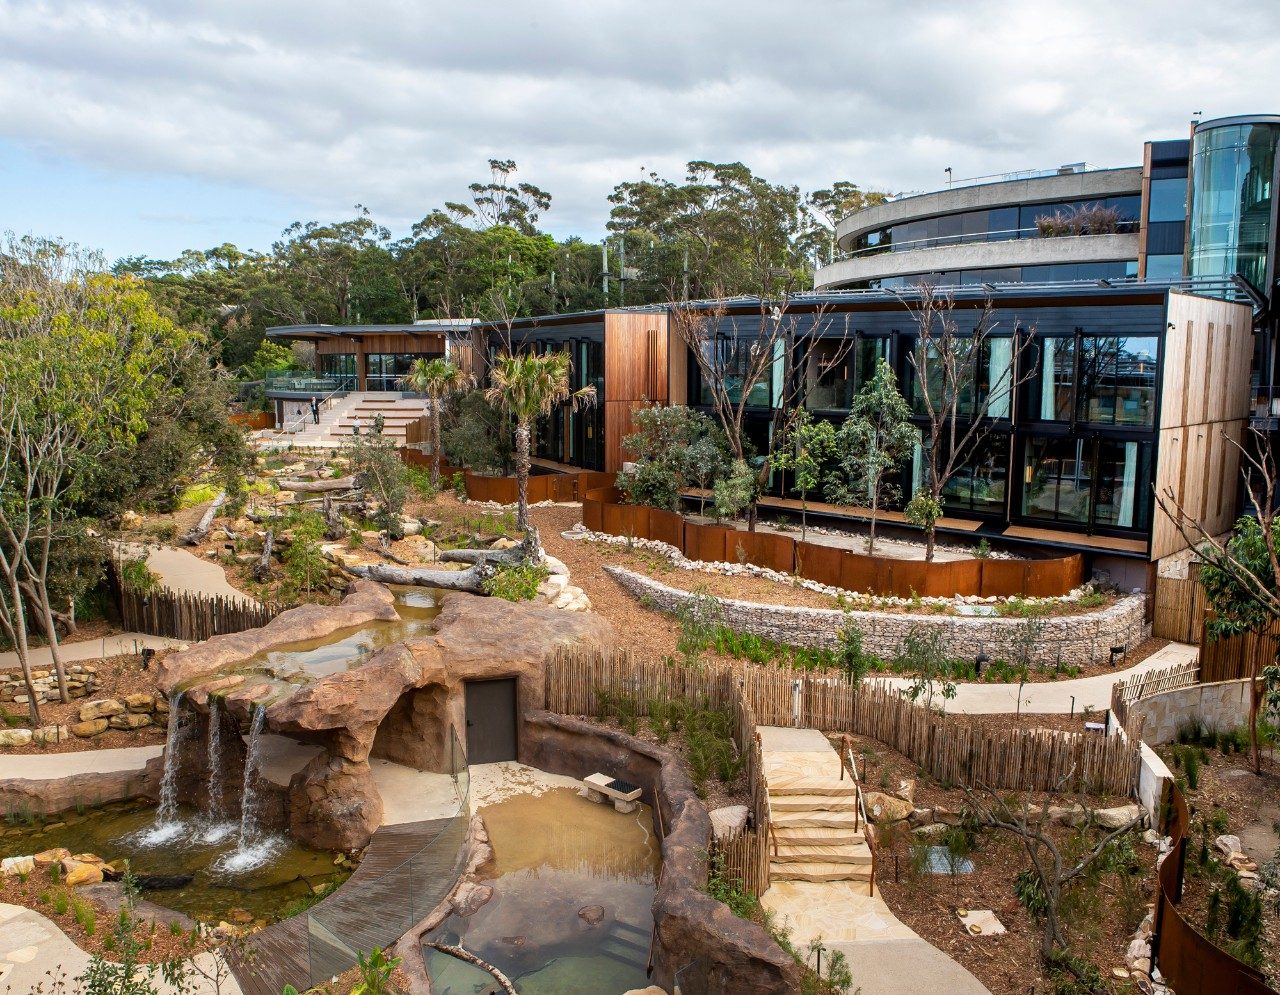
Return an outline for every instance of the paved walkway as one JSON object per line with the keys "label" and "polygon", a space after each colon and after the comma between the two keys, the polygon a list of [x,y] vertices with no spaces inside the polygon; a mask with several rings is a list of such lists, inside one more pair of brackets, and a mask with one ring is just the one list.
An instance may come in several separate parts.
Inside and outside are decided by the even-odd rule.
{"label": "paved walkway", "polygon": [[[963,967],[898,921],[878,894],[868,896],[866,883],[848,880],[827,882],[775,881],[760,901],[791,933],[792,942],[803,951],[812,939],[820,937],[828,949],[840,950],[847,958],[857,988],[865,995],[914,995],[926,991],[949,995],[983,995],[989,991]],[[819,730],[760,726],[762,760],[766,768],[782,770],[799,764],[816,775],[828,775],[839,770],[839,757]]]}
{"label": "paved walkway", "polygon": [[231,585],[222,566],[216,561],[202,558],[185,549],[165,546],[152,547],[131,543],[121,543],[118,547],[125,555],[138,556],[145,552],[147,565],[159,578],[164,587],[177,591],[215,596],[222,596],[236,600],[254,602],[253,598]]}
{"label": "paved walkway", "polygon": [[[1078,713],[1088,706],[1098,713],[1110,707],[1111,688],[1116,682],[1152,670],[1165,668],[1197,659],[1198,646],[1171,642],[1140,663],[1125,670],[1084,678],[1027,684],[1021,689],[1022,713]],[[1010,713],[1017,711],[1019,692],[1017,684],[994,684],[966,683],[958,686],[956,698],[945,702],[946,711],[973,714]],[[903,678],[877,678],[893,688],[907,688],[911,682]],[[936,707],[945,703],[935,697]]]}
{"label": "paved walkway", "polygon": [[[64,663],[70,663],[90,660],[94,661],[124,655],[133,655],[143,648],[161,649],[186,645],[183,641],[136,632],[118,632],[107,636],[59,644],[60,656]],[[45,668],[53,666],[50,647],[42,646],[30,649],[30,658],[34,667]],[[17,651],[0,652],[0,669],[15,668],[19,666]]]}
{"label": "paved walkway", "polygon": [[128,770],[141,770],[147,762],[163,753],[163,744],[110,749],[92,749],[73,752],[43,754],[39,753],[0,754],[0,780],[12,778],[39,780],[48,780],[89,773],[106,773]]}
{"label": "paved walkway", "polygon": [[[48,974],[64,974],[69,983],[82,974],[90,961],[89,955],[75,944],[57,925],[43,915],[20,906],[0,903],[0,984],[13,993],[25,993],[48,989],[51,979]],[[241,989],[217,953],[198,954],[194,961],[210,974],[215,974],[221,963],[223,976],[218,984],[198,978],[193,979],[193,986],[184,990],[192,995],[240,995]],[[177,995],[177,991],[157,976],[152,983],[157,995]]]}

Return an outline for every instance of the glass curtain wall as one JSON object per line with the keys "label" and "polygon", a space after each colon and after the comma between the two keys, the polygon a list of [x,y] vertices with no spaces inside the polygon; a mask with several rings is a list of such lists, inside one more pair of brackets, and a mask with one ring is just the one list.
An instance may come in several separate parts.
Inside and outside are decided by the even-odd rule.
{"label": "glass curtain wall", "polygon": [[409,372],[412,365],[416,360],[439,358],[442,353],[372,353],[366,355],[366,389],[370,391],[397,391],[401,389],[400,382]]}
{"label": "glass curtain wall", "polygon": [[356,358],[354,354],[319,354],[319,370],[323,375],[334,378],[339,384],[342,389],[352,391],[357,390]]}
{"label": "glass curtain wall", "polygon": [[1270,122],[1225,124],[1197,131],[1193,138],[1192,163],[1192,195],[1189,270],[1191,277],[1239,275],[1265,293],[1273,235],[1271,225],[1277,146],[1280,141],[1280,120]]}

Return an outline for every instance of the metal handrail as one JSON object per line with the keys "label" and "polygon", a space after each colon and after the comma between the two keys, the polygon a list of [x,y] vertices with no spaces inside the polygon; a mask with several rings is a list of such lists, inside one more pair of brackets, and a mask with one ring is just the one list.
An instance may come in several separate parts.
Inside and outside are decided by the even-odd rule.
{"label": "metal handrail", "polygon": [[856,792],[855,823],[855,833],[860,825],[863,829],[865,842],[871,855],[871,874],[869,884],[870,894],[873,898],[875,892],[876,852],[872,830],[866,812],[864,796],[861,785],[858,780],[855,760],[851,745],[846,748],[846,754]]}
{"label": "metal handrail", "polygon": [[[833,256],[833,262],[900,251],[912,251],[925,248],[993,241],[1022,241],[1025,233],[1035,233],[1034,238],[1054,238],[1100,236],[1119,234],[1131,234],[1137,231],[1140,223],[1136,220],[1119,221],[1115,232],[1086,232],[1057,235],[1040,235],[1038,226],[1014,228],[955,235],[934,236],[848,250]],[[992,238],[992,236],[1010,236],[1006,238]]]}
{"label": "metal handrail", "polygon": [[[299,425],[305,424],[308,414],[304,412],[291,422],[287,421],[276,433],[276,438],[296,432]],[[340,385],[318,401],[318,406],[322,407],[329,403],[337,394],[347,392],[344,386]]]}

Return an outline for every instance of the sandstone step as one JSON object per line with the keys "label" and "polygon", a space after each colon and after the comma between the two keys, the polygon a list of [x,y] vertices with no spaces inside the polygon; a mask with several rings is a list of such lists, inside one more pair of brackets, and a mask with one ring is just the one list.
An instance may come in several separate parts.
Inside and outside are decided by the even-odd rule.
{"label": "sandstone step", "polygon": [[847,796],[808,794],[784,795],[776,796],[770,791],[770,809],[775,812],[821,810],[845,810],[852,811],[856,801],[855,797]]}
{"label": "sandstone step", "polygon": [[775,821],[772,825],[771,830],[774,839],[780,847],[784,844],[834,845],[865,843],[865,834],[860,828],[857,832],[850,828],[808,827],[793,827],[779,826]]}
{"label": "sandstone step", "polygon": [[821,882],[847,880],[860,881],[871,881],[871,868],[869,864],[865,865],[821,862],[780,862],[770,861],[770,879],[775,882],[780,880]]}
{"label": "sandstone step", "polygon": [[804,812],[800,813],[788,812],[777,813],[773,816],[772,825],[778,828],[811,827],[828,827],[853,829],[857,818],[856,812],[849,810],[834,812]]}
{"label": "sandstone step", "polygon": [[770,795],[795,795],[818,794],[837,796],[856,796],[856,785],[849,778],[842,781],[835,778],[808,777],[797,779],[771,779],[766,777],[768,791]]}
{"label": "sandstone step", "polygon": [[785,844],[780,841],[776,851],[770,849],[770,858],[772,862],[795,862],[799,863],[816,862],[835,864],[847,864],[870,865],[872,861],[872,855],[869,848],[864,844],[829,845],[823,844],[805,844],[801,845]]}

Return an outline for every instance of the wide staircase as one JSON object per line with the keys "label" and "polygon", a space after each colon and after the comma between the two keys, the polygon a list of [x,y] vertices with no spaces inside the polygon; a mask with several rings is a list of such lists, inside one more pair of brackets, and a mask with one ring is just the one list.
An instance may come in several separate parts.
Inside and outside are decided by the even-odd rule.
{"label": "wide staircase", "polygon": [[352,392],[335,398],[322,407],[318,424],[313,423],[309,416],[302,420],[292,419],[287,431],[265,431],[258,438],[269,444],[289,445],[298,448],[330,449],[339,447],[349,440],[358,424],[362,433],[370,433],[378,416],[382,416],[384,435],[403,443],[410,425],[426,414],[426,401],[421,398],[407,398],[383,392]]}
{"label": "wide staircase", "polygon": [[861,882],[871,894],[872,854],[866,838],[867,827],[859,807],[858,786],[847,774],[841,779],[838,755],[818,730],[762,728],[762,759],[771,817],[770,881]]}

